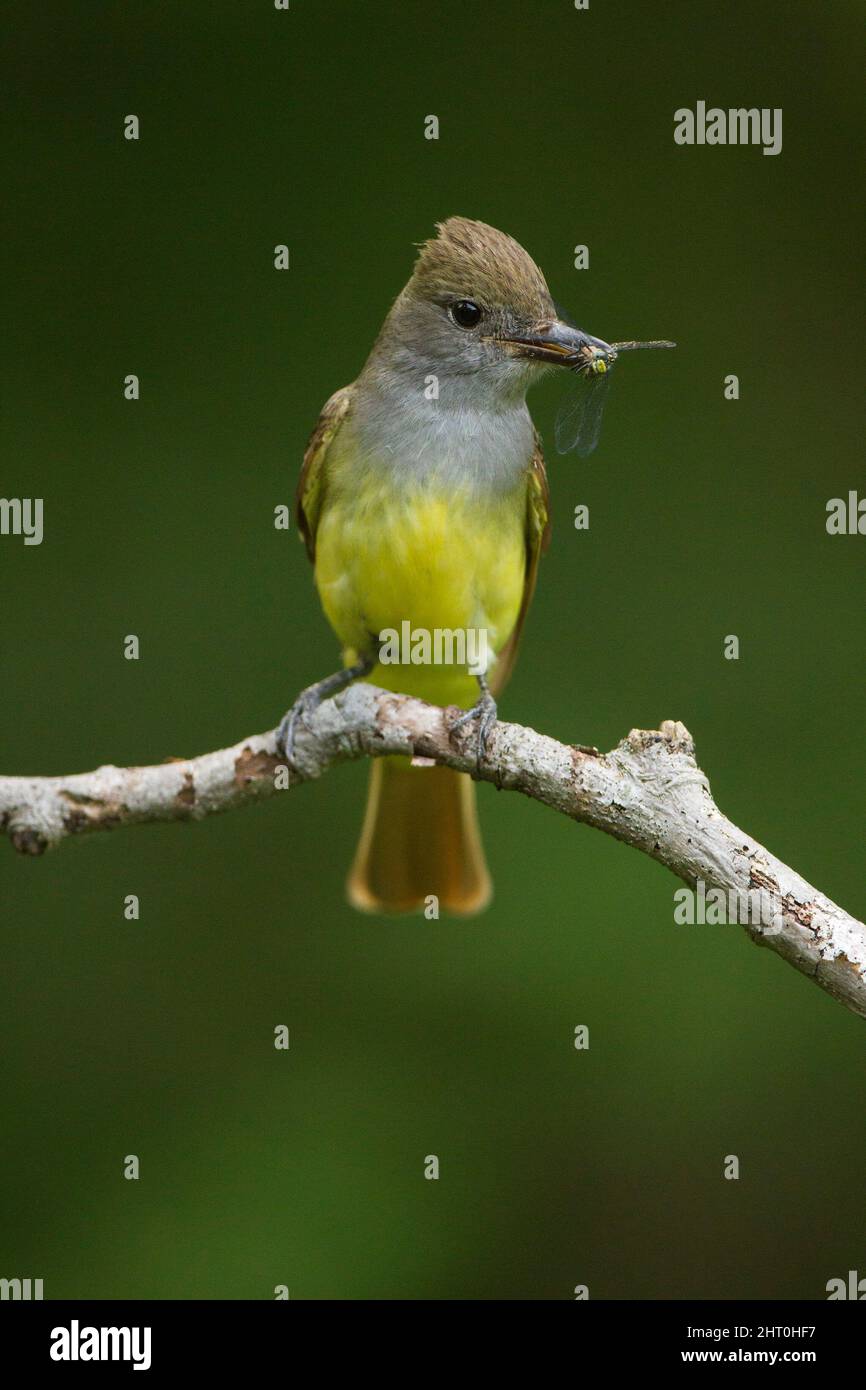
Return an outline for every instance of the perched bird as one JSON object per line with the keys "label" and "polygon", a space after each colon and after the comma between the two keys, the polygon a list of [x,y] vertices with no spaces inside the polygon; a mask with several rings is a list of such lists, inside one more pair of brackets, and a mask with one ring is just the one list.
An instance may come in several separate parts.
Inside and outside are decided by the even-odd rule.
{"label": "perched bird", "polygon": [[[438,235],[422,245],[411,278],[394,303],[358,379],[329,398],[307,447],[297,493],[297,521],[307,547],[324,611],[342,646],[343,669],[304,691],[281,724],[280,739],[291,764],[298,721],[323,700],[359,677],[440,705],[459,705],[476,724],[479,757],[496,716],[495,700],[509,677],[536,580],[539,559],[549,540],[549,497],[541,444],[524,401],[528,387],[549,365],[573,365],[592,338],[559,318],[541,270],[515,239],[481,222],[454,216],[437,226]],[[346,889],[352,905],[371,912],[404,912],[418,909],[434,894],[441,909],[462,915],[477,912],[488,903],[492,891],[477,824],[474,784],[469,776],[439,767],[413,767],[406,759],[374,759],[363,830]],[[487,669],[472,674],[467,664],[382,664],[382,632],[400,632],[407,621],[413,631],[484,632],[489,658]]]}

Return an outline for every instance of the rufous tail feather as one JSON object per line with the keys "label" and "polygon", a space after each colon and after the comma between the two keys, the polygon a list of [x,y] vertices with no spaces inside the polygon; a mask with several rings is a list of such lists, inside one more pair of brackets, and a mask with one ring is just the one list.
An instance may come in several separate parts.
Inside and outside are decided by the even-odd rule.
{"label": "rufous tail feather", "polygon": [[469,776],[443,767],[413,767],[405,758],[379,758],[372,763],[365,817],[356,855],[346,886],[350,904],[366,912],[405,913],[422,909],[434,895],[441,911],[467,916],[481,911],[490,901],[492,889],[477,822],[475,787]]}

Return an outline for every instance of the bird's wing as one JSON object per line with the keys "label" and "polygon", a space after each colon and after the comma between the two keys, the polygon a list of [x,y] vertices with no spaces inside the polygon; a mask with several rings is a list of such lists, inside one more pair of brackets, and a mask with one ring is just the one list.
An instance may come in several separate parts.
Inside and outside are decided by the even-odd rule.
{"label": "bird's wing", "polygon": [[515,626],[508,640],[500,653],[492,674],[491,684],[494,694],[499,694],[509,679],[515,663],[521,632],[534,592],[540,558],[549,545],[551,531],[549,490],[540,435],[535,430],[535,447],[528,471],[526,527],[526,568],[522,602]]}
{"label": "bird's wing", "polygon": [[325,489],[326,475],[326,458],[329,447],[350,410],[354,396],[354,384],[336,391],[325,404],[306,447],[295,499],[295,518],[310,560],[315,560],[315,538]]}

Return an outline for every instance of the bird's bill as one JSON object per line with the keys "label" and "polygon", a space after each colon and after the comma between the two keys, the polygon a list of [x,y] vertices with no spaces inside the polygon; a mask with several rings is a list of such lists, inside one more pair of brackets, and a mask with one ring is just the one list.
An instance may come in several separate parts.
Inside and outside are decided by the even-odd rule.
{"label": "bird's bill", "polygon": [[611,345],[559,319],[556,319],[539,325],[526,335],[505,337],[499,340],[502,344],[511,348],[515,355],[547,363],[573,367],[587,349],[598,349],[606,355],[612,350]]}

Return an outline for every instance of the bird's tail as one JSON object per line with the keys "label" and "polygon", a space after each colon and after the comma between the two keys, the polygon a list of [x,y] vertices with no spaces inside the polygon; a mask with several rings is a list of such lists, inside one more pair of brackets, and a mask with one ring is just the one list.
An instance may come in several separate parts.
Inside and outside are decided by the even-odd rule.
{"label": "bird's tail", "polygon": [[443,767],[414,767],[404,758],[379,758],[372,763],[365,817],[358,847],[347,885],[348,900],[355,907],[368,912],[403,913],[424,908],[431,895],[437,898],[439,909],[463,916],[477,913],[487,905],[493,892],[477,823],[475,788],[470,776]]}

